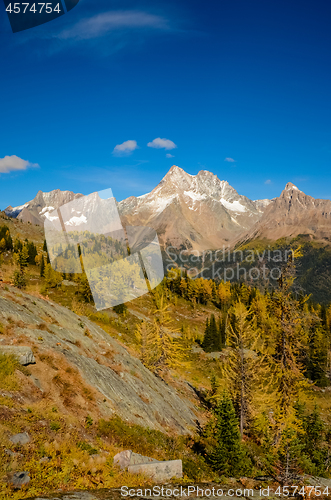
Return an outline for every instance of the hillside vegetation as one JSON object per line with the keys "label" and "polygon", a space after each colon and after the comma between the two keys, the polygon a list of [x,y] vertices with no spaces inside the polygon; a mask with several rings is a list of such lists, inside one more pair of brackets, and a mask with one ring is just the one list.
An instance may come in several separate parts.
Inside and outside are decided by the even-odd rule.
{"label": "hillside vegetation", "polygon": [[[330,382],[331,336],[331,310],[329,305],[314,303],[301,293],[293,294],[296,275],[296,262],[303,258],[300,249],[292,253],[282,272],[277,288],[273,291],[243,283],[233,284],[199,278],[194,279],[174,268],[153,292],[125,305],[98,313],[94,308],[86,277],[82,275],[64,275],[51,270],[42,237],[25,233],[12,238],[10,229],[2,227],[1,272],[2,282],[1,295],[7,307],[17,311],[14,315],[6,314],[0,326],[0,345],[31,345],[38,363],[23,369],[11,357],[2,356],[0,360],[1,400],[2,474],[4,478],[16,470],[29,470],[32,480],[27,488],[14,493],[3,483],[4,498],[25,498],[43,492],[61,489],[110,487],[125,484],[147,484],[143,477],[128,477],[112,466],[112,458],[117,451],[127,448],[161,459],[182,458],[184,463],[185,481],[218,480],[235,476],[267,476],[281,482],[299,481],[303,473],[329,477],[331,454]],[[105,368],[114,380],[125,378],[141,402],[149,408],[152,403],[148,394],[154,379],[170,388],[188,410],[187,425],[170,425],[165,407],[154,420],[141,419],[129,411],[121,415],[110,395],[107,400],[114,413],[110,416],[96,383],[87,383],[83,364],[77,363],[82,355],[89,359],[98,374]],[[8,441],[9,434],[26,431],[32,436],[31,445],[15,450],[23,455],[8,456],[5,450],[13,448]],[[101,344],[99,354],[91,346],[99,337],[113,345],[115,341],[119,355],[110,354]],[[38,318],[33,328],[18,316],[27,308]],[[132,358],[132,368],[125,368],[123,347]],[[69,330],[65,322],[68,308],[75,326]],[[33,376],[44,385],[43,392],[32,382]]]}

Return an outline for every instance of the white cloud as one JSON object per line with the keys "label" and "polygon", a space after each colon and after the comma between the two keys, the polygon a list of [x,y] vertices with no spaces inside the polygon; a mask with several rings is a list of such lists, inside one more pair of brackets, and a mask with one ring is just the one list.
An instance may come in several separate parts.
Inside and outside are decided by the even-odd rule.
{"label": "white cloud", "polygon": [[166,156],[166,158],[174,158],[174,155],[173,155],[169,153],[167,153]]}
{"label": "white cloud", "polygon": [[20,158],[15,155],[11,156],[5,156],[4,158],[0,158],[0,174],[6,174],[11,172],[28,170],[28,168],[35,167],[39,167],[39,165],[37,164],[33,164],[28,161],[24,160]]}
{"label": "white cloud", "polygon": [[129,10],[127,11],[114,11],[101,13],[89,18],[83,19],[78,22],[70,28],[66,29],[59,33],[58,38],[65,40],[86,40],[99,38],[119,29],[144,29],[149,28],[163,30],[169,29],[167,20],[160,16],[155,15],[140,11],[135,11]]}
{"label": "white cloud", "polygon": [[152,148],[161,149],[165,148],[163,149],[169,150],[177,148],[176,144],[172,141],[168,139],[162,138],[157,138],[153,140],[154,141],[148,143],[147,146]]}
{"label": "white cloud", "polygon": [[265,182],[265,184],[270,185],[268,184],[272,184],[272,181],[269,179],[268,178]]}
{"label": "white cloud", "polygon": [[133,140],[129,140],[122,143],[123,144],[116,145],[113,151],[113,155],[116,156],[127,156],[131,154],[134,150],[138,149],[137,141]]}
{"label": "white cloud", "polygon": [[226,157],[224,161],[232,163],[236,162],[233,158],[227,157]]}

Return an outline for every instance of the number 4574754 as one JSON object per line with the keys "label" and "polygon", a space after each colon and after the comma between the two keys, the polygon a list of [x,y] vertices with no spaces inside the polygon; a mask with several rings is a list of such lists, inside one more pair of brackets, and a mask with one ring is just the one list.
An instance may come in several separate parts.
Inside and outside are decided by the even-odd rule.
{"label": "number 4574754", "polygon": [[49,14],[53,12],[60,13],[61,9],[59,2],[53,10],[52,3],[32,3],[34,4],[26,3],[11,3],[6,8],[6,12],[18,14],[20,13],[24,14],[28,12],[36,13],[40,13],[44,12]]}

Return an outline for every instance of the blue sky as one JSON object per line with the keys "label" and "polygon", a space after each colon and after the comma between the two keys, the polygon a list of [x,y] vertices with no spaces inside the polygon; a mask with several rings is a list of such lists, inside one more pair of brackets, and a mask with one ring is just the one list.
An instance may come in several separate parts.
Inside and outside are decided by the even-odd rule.
{"label": "blue sky", "polygon": [[21,33],[12,34],[2,2],[0,6],[0,208],[20,204],[34,197],[38,190],[67,189],[85,194],[111,186],[117,200],[151,191],[174,163],[193,175],[202,169],[210,170],[252,199],[278,196],[288,180],[313,197],[331,198],[331,50],[331,5],[328,1],[242,0],[222,0],[203,2],[195,0],[139,1],[82,0],[71,12],[49,23]]}

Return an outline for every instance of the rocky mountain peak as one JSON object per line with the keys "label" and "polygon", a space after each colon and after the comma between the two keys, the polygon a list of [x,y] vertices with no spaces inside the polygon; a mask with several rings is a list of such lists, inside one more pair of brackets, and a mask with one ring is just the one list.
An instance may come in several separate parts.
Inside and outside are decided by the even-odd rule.
{"label": "rocky mountain peak", "polygon": [[287,195],[294,192],[302,193],[303,192],[299,190],[298,187],[291,182],[288,182],[285,187],[281,194],[281,196],[283,195]]}
{"label": "rocky mountain peak", "polygon": [[43,192],[40,189],[34,199],[21,206],[15,207],[10,206],[5,209],[5,212],[8,216],[21,219],[24,222],[29,222],[33,224],[42,224],[45,218],[49,213],[63,205],[75,199],[82,197],[83,195],[79,193],[77,194],[70,191],[62,191],[59,189],[48,192]]}
{"label": "rocky mountain peak", "polygon": [[242,241],[258,238],[273,240],[286,237],[294,237],[304,234],[316,239],[328,241],[331,227],[331,201],[326,199],[316,199],[311,196],[307,195],[291,182],[288,182],[279,197],[274,199],[269,203],[264,211],[262,216],[248,232],[244,237]]}
{"label": "rocky mountain peak", "polygon": [[239,194],[227,181],[221,180],[214,174],[206,170],[199,171],[197,175],[191,175],[174,164],[154,190],[138,198],[129,198],[119,203],[119,210],[124,222],[129,225],[146,225],[154,228],[160,236],[162,243],[169,242],[177,246],[185,246],[197,249],[216,248],[230,241],[240,232],[249,228],[255,221],[259,219],[267,204],[254,202]]}

